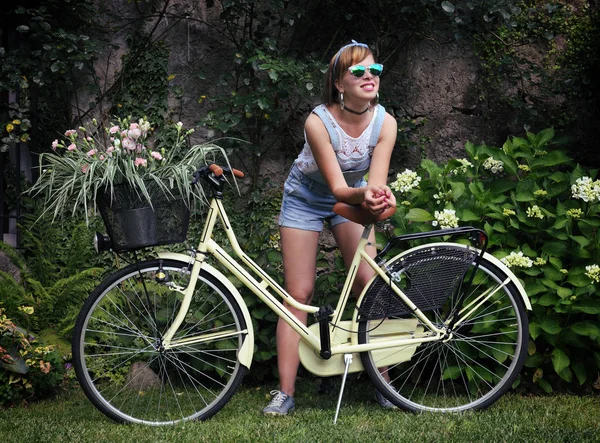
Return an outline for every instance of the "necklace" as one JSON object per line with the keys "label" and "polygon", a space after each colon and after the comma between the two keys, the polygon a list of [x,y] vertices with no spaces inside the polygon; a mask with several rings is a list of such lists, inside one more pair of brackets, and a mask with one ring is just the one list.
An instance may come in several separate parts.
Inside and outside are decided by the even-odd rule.
{"label": "necklace", "polygon": [[370,108],[370,106],[366,106],[368,107],[364,110],[359,112],[349,108],[346,106],[345,105],[342,109],[356,115],[362,115],[367,112]]}

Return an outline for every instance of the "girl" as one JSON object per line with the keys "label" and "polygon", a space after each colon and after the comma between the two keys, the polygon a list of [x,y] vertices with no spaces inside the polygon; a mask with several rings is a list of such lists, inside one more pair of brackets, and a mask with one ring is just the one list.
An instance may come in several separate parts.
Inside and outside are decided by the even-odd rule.
{"label": "girl", "polygon": [[[333,205],[338,201],[354,204],[365,203],[371,212],[376,214],[396,204],[394,196],[386,184],[391,153],[395,143],[397,130],[396,120],[378,104],[379,78],[384,66],[376,63],[373,54],[367,45],[353,41],[340,49],[331,60],[326,74],[324,103],[315,108],[305,123],[305,146],[292,167],[284,186],[284,193],[279,220],[286,291],[299,303],[310,304],[315,281],[318,240],[324,221],[328,223],[348,268],[363,230],[362,226],[333,213]],[[297,333],[280,319],[277,328],[277,344],[280,390],[272,392],[273,398],[263,412],[270,415],[285,415],[294,409],[295,382],[299,364],[298,344],[300,339]],[[365,265],[360,266],[352,291],[358,296],[373,272]],[[306,325],[308,314],[287,305],[291,312]],[[376,392],[378,402],[385,407],[393,407],[391,403]],[[375,246],[370,246],[369,254],[376,256]],[[363,178],[368,172],[368,182]]]}

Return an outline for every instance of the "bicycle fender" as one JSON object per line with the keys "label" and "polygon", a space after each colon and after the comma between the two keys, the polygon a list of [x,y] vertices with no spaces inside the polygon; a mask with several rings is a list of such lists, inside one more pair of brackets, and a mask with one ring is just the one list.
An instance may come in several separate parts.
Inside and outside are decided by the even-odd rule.
{"label": "bicycle fender", "polygon": [[[246,324],[247,331],[247,335],[237,357],[241,364],[250,369],[253,357],[254,345],[254,336],[252,319],[244,300],[240,293],[224,274],[209,264],[204,262],[201,269],[212,275],[214,277],[229,290],[238,303]],[[180,261],[188,264],[193,259],[188,255],[179,253],[165,252],[160,252],[156,255],[162,259],[166,259]]]}

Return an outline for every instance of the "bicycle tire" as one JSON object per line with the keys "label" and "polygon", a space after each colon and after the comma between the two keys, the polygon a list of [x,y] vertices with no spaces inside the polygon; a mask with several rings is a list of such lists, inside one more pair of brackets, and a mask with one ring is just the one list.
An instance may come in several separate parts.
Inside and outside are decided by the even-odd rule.
{"label": "bicycle tire", "polygon": [[[456,326],[445,339],[397,349],[391,352],[409,352],[403,361],[384,366],[381,352],[361,352],[362,363],[377,389],[396,406],[408,411],[459,412],[486,408],[499,399],[512,385],[521,370],[526,355],[528,338],[528,322],[524,301],[512,280],[479,306],[475,304],[454,316]],[[409,267],[403,257],[391,260],[389,265],[404,292],[420,295],[421,290],[410,286],[416,281],[429,281],[432,288],[445,288],[449,293],[444,296],[443,301],[429,306],[422,300],[415,303],[438,328],[446,322],[460,294],[465,296],[462,306],[466,306],[487,290],[495,290],[508,278],[497,266],[482,257],[470,287],[467,281],[475,266],[472,260],[467,262],[467,269],[459,277],[455,286],[438,281],[444,274],[444,263],[440,257],[462,254],[470,250],[459,246],[437,246],[428,261],[415,261]],[[376,320],[363,313],[359,314],[358,343],[368,343],[375,338],[378,324],[385,318],[417,319],[412,313],[396,307],[395,315],[378,316]],[[361,306],[380,303],[382,297],[397,297],[396,304],[405,305],[378,276],[370,285],[361,302]],[[421,255],[428,255],[428,248],[416,248]],[[475,311],[467,318],[460,318],[474,307]],[[383,377],[389,375],[389,382]]]}
{"label": "bicycle tire", "polygon": [[[246,369],[236,358],[244,340],[245,321],[237,301],[226,287],[216,278],[204,270],[200,272],[189,310],[174,339],[206,333],[206,341],[194,344],[180,343],[166,350],[162,345],[161,339],[177,313],[183,296],[179,292],[169,289],[174,285],[185,288],[190,277],[188,264],[180,261],[156,259],[130,265],[108,276],[92,293],[85,303],[77,319],[73,340],[73,359],[77,377],[85,394],[95,407],[107,416],[118,422],[163,425],[192,420],[202,420],[211,417],[227,403],[243,379]],[[210,334],[228,331],[231,336],[211,339]],[[159,277],[159,271],[165,271],[168,281]]]}

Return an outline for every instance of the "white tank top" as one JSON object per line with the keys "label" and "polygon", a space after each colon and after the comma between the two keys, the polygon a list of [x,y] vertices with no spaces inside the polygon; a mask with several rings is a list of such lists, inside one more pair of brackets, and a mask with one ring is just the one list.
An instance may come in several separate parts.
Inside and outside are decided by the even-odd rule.
{"label": "white tank top", "polygon": [[[380,106],[376,106],[373,111],[372,119],[366,129],[357,137],[353,137],[347,134],[340,126],[323,103],[313,110],[323,121],[330,134],[333,130],[337,135],[337,143],[332,142],[336,157],[342,171],[348,173],[356,171],[358,174],[349,174],[353,177],[350,181],[354,182],[363,176],[368,170],[370,163],[373,150],[376,144],[372,142],[373,129],[377,120],[378,113],[386,111]],[[320,182],[324,182],[312,153],[311,147],[306,140],[306,133],[305,135],[305,143],[303,149],[294,163],[301,172],[312,179]],[[378,131],[381,129],[379,124]]]}

